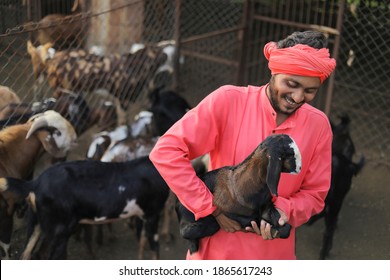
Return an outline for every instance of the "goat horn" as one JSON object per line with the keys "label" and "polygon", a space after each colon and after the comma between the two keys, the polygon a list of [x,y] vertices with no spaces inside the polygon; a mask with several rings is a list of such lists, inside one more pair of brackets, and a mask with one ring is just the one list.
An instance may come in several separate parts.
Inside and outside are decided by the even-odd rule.
{"label": "goat horn", "polygon": [[[27,134],[26,139],[27,139],[34,133],[39,129],[44,128],[51,128],[55,130],[49,133],[51,137],[44,139],[45,140],[40,139],[46,150],[47,151],[51,150],[55,152],[55,157],[63,157],[65,153],[71,149],[76,142],[77,136],[74,128],[69,121],[65,119],[62,115],[57,112],[53,110],[46,110],[43,114],[39,114],[38,117],[34,116],[29,120],[33,122]],[[51,143],[46,142],[50,141]]]}
{"label": "goat horn", "polygon": [[47,119],[43,118],[43,116],[39,116],[41,117],[34,118],[32,121],[32,124],[26,136],[26,139],[29,139],[31,135],[35,133],[38,130],[45,127],[48,127],[48,123]]}
{"label": "goat horn", "polygon": [[33,123],[30,129],[27,134],[26,139],[27,139],[35,132],[39,129],[43,128],[44,127],[51,127],[56,129],[62,133],[68,132],[71,136],[72,138],[76,138],[76,133],[73,127],[62,115],[57,112],[53,110],[48,110],[43,113],[38,114],[32,117],[31,117],[29,121]]}

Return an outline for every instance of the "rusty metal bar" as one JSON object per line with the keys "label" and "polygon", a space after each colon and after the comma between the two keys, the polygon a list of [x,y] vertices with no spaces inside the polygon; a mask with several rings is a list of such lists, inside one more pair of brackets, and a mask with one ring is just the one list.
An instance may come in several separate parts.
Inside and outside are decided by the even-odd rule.
{"label": "rusty metal bar", "polygon": [[177,91],[179,87],[180,81],[179,73],[180,71],[180,63],[181,41],[181,28],[180,30],[181,22],[181,4],[182,4],[181,0],[176,0],[175,19],[175,32],[174,30],[175,46],[176,48],[173,59],[174,66],[173,64],[174,69],[172,81],[172,86],[173,90]]}
{"label": "rusty metal bar", "polygon": [[237,27],[228,28],[220,30],[207,33],[200,35],[192,36],[186,39],[181,40],[181,44],[186,44],[197,41],[214,37],[225,34],[239,31],[243,29],[245,27],[241,26],[237,26]]}
{"label": "rusty metal bar", "polygon": [[218,63],[230,66],[237,67],[239,66],[239,62],[221,58],[220,58],[213,56],[196,52],[193,51],[183,50],[182,49],[181,53],[187,55],[201,59],[206,60],[212,61]]}
{"label": "rusty metal bar", "polygon": [[246,54],[245,50],[247,49],[248,44],[248,40],[252,24],[250,24],[251,20],[251,14],[252,0],[246,0],[243,7],[242,24],[243,27],[241,31],[239,31],[239,39],[240,43],[238,49],[238,65],[236,81],[236,85],[243,85],[247,83],[247,78],[245,65],[246,59]]}
{"label": "rusty metal bar", "polygon": [[283,25],[285,25],[291,27],[295,27],[303,29],[312,29],[328,33],[334,35],[339,35],[339,30],[331,27],[323,26],[312,24],[307,24],[301,23],[285,20],[274,18],[272,18],[260,15],[255,15],[254,18],[256,20]]}
{"label": "rusty metal bar", "polygon": [[[333,94],[334,86],[335,74],[335,70],[330,77],[329,77],[326,97],[325,108],[325,114],[329,117],[330,115],[331,105]],[[340,0],[339,3],[339,7],[337,19],[336,28],[338,32],[338,34],[341,34],[345,4],[345,0]],[[340,46],[340,35],[336,35],[333,51],[333,56],[336,60],[336,62],[338,57]]]}

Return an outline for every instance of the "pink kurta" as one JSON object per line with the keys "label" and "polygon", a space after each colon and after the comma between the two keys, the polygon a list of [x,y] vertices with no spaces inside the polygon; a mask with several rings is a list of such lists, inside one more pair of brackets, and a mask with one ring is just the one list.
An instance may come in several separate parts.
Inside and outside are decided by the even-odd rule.
{"label": "pink kurta", "polygon": [[286,239],[265,240],[257,234],[241,232],[230,233],[220,230],[212,236],[203,238],[200,243],[200,251],[191,255],[187,252],[187,259],[295,259],[295,228],[308,221],[310,217],[323,209],[324,201],[330,185],[331,169],[331,151],[332,133],[328,118],[319,110],[306,103],[277,128],[276,123],[276,114],[266,95],[266,86],[260,87],[251,86],[247,87],[223,86],[210,94],[173,126],[161,137],[149,156],[168,185],[186,207],[194,213],[197,219],[210,214],[215,210],[212,201],[213,196],[204,184],[196,175],[189,161],[206,153],[210,154],[210,170],[228,165],[236,165],[242,161],[270,134],[286,133],[294,138],[302,154],[302,171],[297,175],[282,173],[279,185],[279,195],[274,204],[286,213],[293,228],[290,237]]}

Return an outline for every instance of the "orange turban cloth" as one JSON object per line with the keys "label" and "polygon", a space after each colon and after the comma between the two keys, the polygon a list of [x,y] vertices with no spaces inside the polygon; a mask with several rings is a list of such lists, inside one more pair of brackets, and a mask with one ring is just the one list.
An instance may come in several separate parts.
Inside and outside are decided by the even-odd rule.
{"label": "orange turban cloth", "polygon": [[277,48],[277,44],[274,42],[268,42],[264,48],[264,54],[268,61],[269,61],[268,66],[272,74],[285,74],[303,76],[320,77],[321,84],[331,73],[334,69],[336,65],[336,60],[330,57],[329,50],[326,48],[316,49],[309,46],[308,45],[298,44],[292,47],[282,48]]}

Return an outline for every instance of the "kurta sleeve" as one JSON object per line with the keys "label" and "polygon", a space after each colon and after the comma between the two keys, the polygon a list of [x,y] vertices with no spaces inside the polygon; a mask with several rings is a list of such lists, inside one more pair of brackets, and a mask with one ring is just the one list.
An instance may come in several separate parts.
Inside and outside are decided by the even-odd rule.
{"label": "kurta sleeve", "polygon": [[[203,182],[197,176],[191,164],[190,160],[205,154],[214,149],[219,133],[223,128],[216,118],[223,118],[227,110],[224,105],[222,100],[215,101],[216,97],[223,89],[218,89],[204,99],[194,108],[188,112],[165,133],[158,141],[149,156],[151,160],[172,191],[173,191],[184,206],[194,213],[196,219],[206,216],[212,213],[215,209],[212,202],[213,196]],[[217,102],[218,106],[214,106]]]}
{"label": "kurta sleeve", "polygon": [[320,133],[313,152],[306,175],[298,191],[294,193],[289,197],[277,197],[274,203],[276,208],[278,208],[285,212],[289,218],[289,222],[292,226],[297,227],[307,222],[311,216],[317,214],[323,210],[325,203],[325,199],[330,187],[331,173],[331,153],[332,137],[333,137],[330,126],[327,123],[323,125],[322,133]]}

